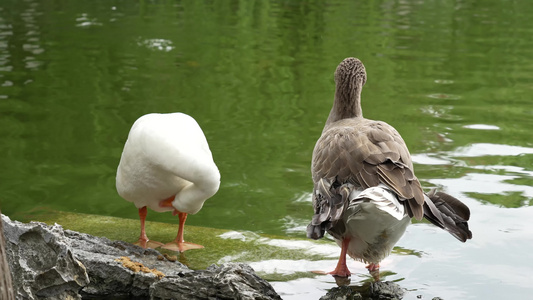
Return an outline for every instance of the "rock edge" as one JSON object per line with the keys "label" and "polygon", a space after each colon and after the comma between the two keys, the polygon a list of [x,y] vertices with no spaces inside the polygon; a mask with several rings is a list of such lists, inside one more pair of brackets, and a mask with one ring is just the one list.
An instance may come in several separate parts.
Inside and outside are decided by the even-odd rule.
{"label": "rock edge", "polygon": [[[2,214],[6,244],[6,253],[12,276],[16,299],[72,299],[117,297],[152,299],[255,299],[260,300],[281,299],[268,282],[258,276],[250,266],[240,263],[227,263],[219,266],[213,265],[204,270],[195,271],[176,261],[169,260],[156,250],[143,248],[121,241],[112,241],[108,239],[64,229],[58,224],[51,226],[39,222],[21,223]],[[166,275],[161,278],[160,273]]]}

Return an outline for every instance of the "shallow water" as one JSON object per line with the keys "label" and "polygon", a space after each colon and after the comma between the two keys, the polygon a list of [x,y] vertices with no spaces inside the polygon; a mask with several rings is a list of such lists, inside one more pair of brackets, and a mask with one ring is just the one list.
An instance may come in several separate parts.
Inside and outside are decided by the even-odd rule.
{"label": "shallow water", "polygon": [[[366,117],[383,120],[396,127],[406,141],[413,156],[417,176],[426,188],[438,187],[464,201],[471,208],[473,239],[465,244],[424,222],[409,227],[394,253],[381,264],[388,280],[395,280],[409,292],[404,299],[440,297],[446,299],[527,298],[531,293],[533,230],[529,220],[533,217],[533,144],[531,130],[533,123],[533,19],[533,5],[526,1],[377,1],[358,3],[351,1],[286,1],[282,3],[242,1],[137,1],[0,1],[0,116],[0,201],[3,214],[25,221],[33,210],[47,208],[137,219],[137,210],[115,193],[114,174],[129,129],[134,120],[145,113],[181,111],[194,116],[203,128],[222,175],[222,185],[216,196],[207,201],[202,211],[188,218],[187,224],[303,238],[312,212],[310,202],[310,156],[333,101],[333,72],[343,57],[356,56],[364,62],[369,76],[363,92],[363,110]],[[317,276],[272,283],[285,299],[316,299],[335,284],[332,277]],[[332,242],[329,261],[267,261],[253,264],[254,269],[268,273],[333,269],[339,250]],[[353,285],[369,279],[362,263],[350,262]],[[148,219],[176,223],[171,214],[149,213]]]}

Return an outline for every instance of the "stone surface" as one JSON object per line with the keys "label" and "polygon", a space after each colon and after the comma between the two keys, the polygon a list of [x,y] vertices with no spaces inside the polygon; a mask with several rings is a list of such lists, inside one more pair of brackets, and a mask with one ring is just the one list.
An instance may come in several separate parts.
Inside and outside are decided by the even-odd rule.
{"label": "stone surface", "polygon": [[3,223],[0,217],[0,299],[5,300],[10,300],[14,299],[13,285],[12,284],[11,274],[8,263],[6,254],[5,241],[3,233]]}
{"label": "stone surface", "polygon": [[141,248],[128,243],[97,237],[64,229],[59,225],[49,226],[43,223],[33,222],[26,224],[11,220],[2,214],[6,244],[7,256],[14,282],[16,299],[61,299],[104,298],[181,299],[281,299],[269,283],[257,276],[250,266],[243,264],[224,264],[220,266],[211,266],[207,270],[193,271],[173,259],[166,258],[155,250]]}
{"label": "stone surface", "polygon": [[371,282],[359,287],[353,286],[343,286],[332,288],[327,294],[320,298],[320,300],[357,300],[361,299],[384,300],[398,300],[403,298],[404,292],[402,288],[397,284],[393,282],[384,282],[380,281],[378,282]]}
{"label": "stone surface", "polygon": [[39,298],[58,299],[82,299],[78,292],[90,282],[85,268],[81,262],[74,258],[72,251],[65,238],[61,226],[54,226],[50,227],[35,223],[25,224],[14,222],[2,215],[6,245],[6,252],[11,271],[16,299],[35,299]]}
{"label": "stone surface", "polygon": [[[152,299],[189,299],[193,300],[202,299],[254,299],[258,300],[281,299],[268,283],[255,274],[252,268],[245,264],[225,264],[220,266],[212,265],[203,271],[200,271],[195,274],[188,273],[177,276],[168,276],[153,285],[150,290],[150,295]],[[195,283],[200,281],[203,288],[199,289]]]}
{"label": "stone surface", "polygon": [[404,290],[397,284],[393,282],[387,281],[384,282],[381,281],[377,282],[372,282],[370,285],[370,294],[372,299],[387,300],[391,300],[402,299],[404,294]]}
{"label": "stone surface", "polygon": [[341,287],[337,287],[333,288],[327,292],[327,294],[321,297],[320,300],[358,300],[363,299],[362,295],[354,290],[348,286],[339,286]]}
{"label": "stone surface", "polygon": [[83,289],[81,293],[85,295],[113,295],[118,296],[123,295],[127,295],[135,297],[148,297],[150,285],[159,280],[157,275],[153,273],[136,272],[126,267],[119,261],[121,257],[128,257],[131,261],[140,263],[150,269],[155,269],[161,272],[167,276],[177,275],[183,273],[193,272],[181,263],[169,261],[166,259],[162,259],[162,255],[158,251],[151,249],[146,249],[127,243],[120,241],[111,241],[106,238],[96,237],[86,234],[65,230],[64,235],[68,239],[76,258],[80,260],[86,268],[90,281]]}

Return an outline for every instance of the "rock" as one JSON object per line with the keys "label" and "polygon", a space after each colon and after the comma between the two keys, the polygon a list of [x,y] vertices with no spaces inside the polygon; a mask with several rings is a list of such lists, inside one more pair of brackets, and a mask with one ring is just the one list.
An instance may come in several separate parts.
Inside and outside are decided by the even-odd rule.
{"label": "rock", "polygon": [[402,288],[397,284],[393,282],[384,282],[380,281],[376,282],[367,283],[362,286],[343,286],[332,288],[327,294],[320,298],[320,300],[357,300],[362,299],[385,300],[397,300],[402,299],[404,292]]}
{"label": "rock", "polygon": [[198,271],[191,270],[179,262],[152,249],[146,249],[127,243],[62,229],[60,225],[49,226],[43,223],[33,222],[26,224],[11,220],[6,216],[2,215],[6,240],[7,257],[14,280],[16,299],[71,299],[113,297],[133,298],[174,299],[245,299],[281,299],[269,283],[257,276],[250,266],[243,264],[224,264],[218,267],[213,265],[206,270]]}
{"label": "rock", "polygon": [[12,284],[11,274],[8,263],[6,253],[5,241],[3,231],[3,223],[0,217],[0,299],[6,300],[10,300],[14,299],[13,285]]}
{"label": "rock", "polygon": [[147,298],[149,295],[149,289],[152,284],[159,280],[158,275],[153,272],[147,273],[135,270],[123,264],[121,258],[126,257],[132,262],[138,263],[149,269],[154,269],[168,276],[178,275],[182,273],[194,272],[179,262],[172,262],[165,259],[161,259],[162,255],[158,251],[151,249],[146,249],[121,241],[111,241],[107,238],[97,237],[86,234],[68,230],[64,230],[64,234],[72,247],[74,255],[78,259],[85,265],[90,281],[81,292],[84,296],[124,296],[143,297]]}
{"label": "rock", "polygon": [[404,292],[402,288],[397,284],[393,282],[388,281],[384,282],[381,281],[377,282],[372,282],[370,285],[370,292],[372,299],[387,300],[391,300],[402,299]]}
{"label": "rock", "polygon": [[78,292],[90,282],[85,268],[81,262],[74,258],[72,251],[63,234],[63,230],[58,226],[49,227],[38,223],[23,224],[18,222],[13,222],[2,214],[2,219],[4,226],[4,233],[6,241],[6,252],[12,275],[15,289],[15,298],[20,299],[36,299],[40,298],[57,299],[82,299]]}
{"label": "rock", "polygon": [[[167,276],[153,285],[150,290],[151,299],[254,299],[258,300],[281,299],[268,283],[255,274],[252,268],[245,264],[224,264],[220,266],[212,265],[204,271],[193,273],[182,274],[178,276]],[[198,284],[202,287],[198,289]]]}
{"label": "rock", "polygon": [[354,290],[348,286],[343,285],[345,286],[335,287],[328,291],[327,294],[321,297],[320,300],[358,300],[363,299],[362,295]]}

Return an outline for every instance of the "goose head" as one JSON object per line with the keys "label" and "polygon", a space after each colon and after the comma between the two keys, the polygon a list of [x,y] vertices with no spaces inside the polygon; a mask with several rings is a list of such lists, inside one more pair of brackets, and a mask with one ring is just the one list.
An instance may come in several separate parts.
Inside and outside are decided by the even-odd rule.
{"label": "goose head", "polygon": [[335,80],[337,87],[337,92],[340,88],[343,90],[352,90],[350,91],[360,90],[366,82],[367,78],[366,70],[362,62],[356,58],[350,57],[345,59],[340,63],[336,69],[335,74]]}
{"label": "goose head", "polygon": [[366,82],[367,78],[366,70],[362,62],[356,58],[351,57],[343,60],[338,66],[334,76],[336,85],[334,105],[333,106],[326,124],[330,124],[339,120],[347,118],[362,117],[361,100],[361,94],[362,88]]}

